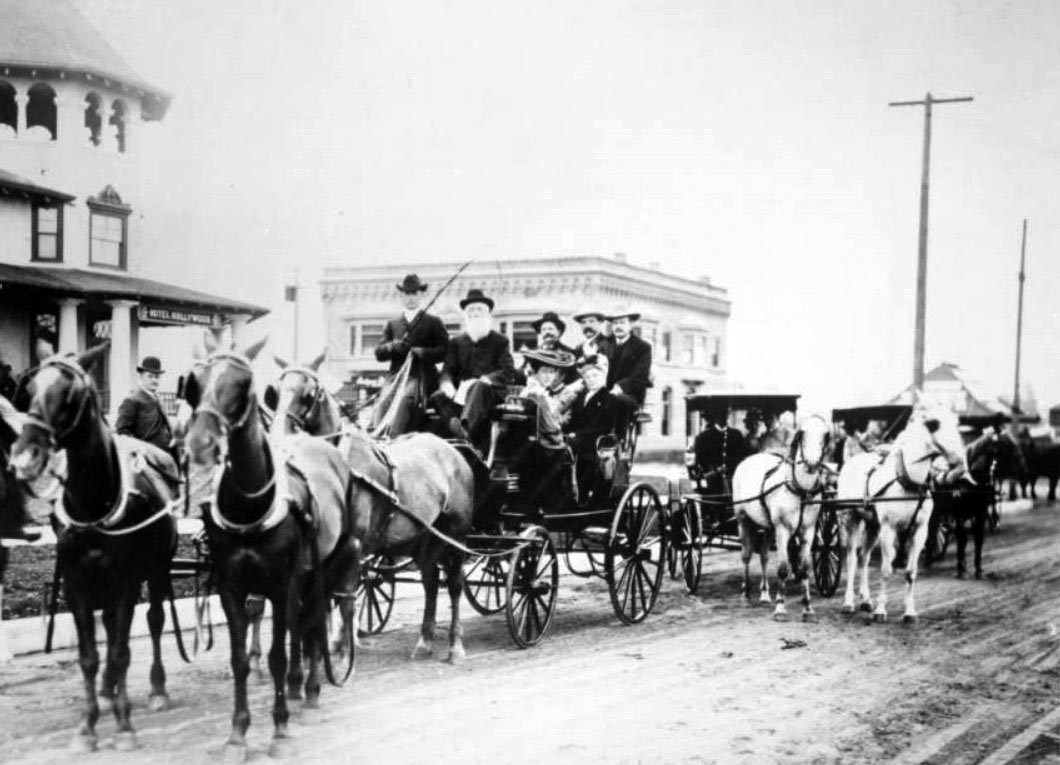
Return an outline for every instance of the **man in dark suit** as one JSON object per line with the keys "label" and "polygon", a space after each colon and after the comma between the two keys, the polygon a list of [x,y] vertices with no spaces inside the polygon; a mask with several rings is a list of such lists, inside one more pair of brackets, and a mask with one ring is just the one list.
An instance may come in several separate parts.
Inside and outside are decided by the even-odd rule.
{"label": "man in dark suit", "polygon": [[575,455],[577,481],[580,500],[584,503],[589,499],[593,492],[598,466],[597,443],[600,436],[615,435],[619,405],[615,398],[605,387],[609,366],[606,356],[598,354],[582,357],[577,363],[585,387],[571,405],[567,439]]}
{"label": "man in dark suit", "polygon": [[[530,324],[538,335],[535,350],[553,352],[575,356],[574,350],[563,343],[561,339],[565,331],[566,325],[554,311],[546,311],[543,316]],[[553,387],[552,392],[556,392],[562,387],[575,381],[578,373],[571,364],[568,370],[563,368]]]}
{"label": "man in dark suit", "polygon": [[584,308],[572,318],[580,324],[584,341],[576,348],[576,356],[580,357],[594,355],[599,353],[610,358],[614,347],[614,338],[606,332],[606,318],[604,313],[592,308]]}
{"label": "man in dark suit", "polygon": [[408,274],[397,288],[403,308],[402,316],[387,322],[383,332],[382,341],[375,351],[378,361],[389,361],[391,380],[395,379],[410,355],[412,359],[407,377],[400,391],[395,391],[393,405],[389,409],[389,430],[391,437],[422,428],[426,399],[437,390],[439,379],[436,365],[445,359],[448,342],[448,334],[441,319],[420,310],[427,287],[416,274]]}
{"label": "man in dark suit", "polygon": [[691,477],[700,482],[708,493],[727,493],[731,488],[729,483],[736,468],[742,460],[754,453],[741,431],[726,425],[727,409],[704,412],[705,427],[695,438],[693,446],[695,459]]}
{"label": "man in dark suit", "polygon": [[508,338],[492,329],[494,301],[478,289],[471,289],[459,304],[465,315],[465,331],[450,341],[441,375],[439,390],[431,398],[431,402],[447,424],[451,436],[470,440],[483,456],[487,453],[490,434],[489,413],[493,407],[504,399],[508,386],[514,379],[515,371]]}
{"label": "man in dark suit", "polygon": [[651,386],[652,345],[632,333],[633,324],[641,318],[639,312],[623,311],[606,316],[607,320],[611,322],[614,339],[614,346],[609,359],[610,365],[607,383],[608,389],[621,406],[621,420],[618,425],[620,434],[624,433],[630,420],[637,410],[643,406],[647,388]]}
{"label": "man in dark suit", "polygon": [[161,376],[164,372],[159,359],[153,356],[146,356],[137,368],[140,387],[121,402],[114,427],[117,433],[130,436],[151,444],[172,455],[171,447],[173,439],[172,429],[157,394]]}

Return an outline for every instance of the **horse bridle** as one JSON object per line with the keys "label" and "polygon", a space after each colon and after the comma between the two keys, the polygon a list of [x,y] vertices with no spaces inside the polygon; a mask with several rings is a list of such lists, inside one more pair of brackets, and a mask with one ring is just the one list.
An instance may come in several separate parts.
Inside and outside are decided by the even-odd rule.
{"label": "horse bridle", "polygon": [[[54,449],[62,448],[63,443],[80,425],[91,403],[95,401],[95,390],[85,370],[75,361],[59,357],[46,360],[33,373],[34,380],[41,370],[47,367],[54,367],[68,373],[81,384],[82,396],[73,419],[67,427],[58,432],[33,403],[25,414],[25,424],[43,431],[48,435],[50,447]],[[63,407],[70,403],[75,393],[72,387],[63,403]]]}
{"label": "horse bridle", "polygon": [[316,372],[307,367],[290,367],[282,372],[279,379],[281,383],[288,375],[299,374],[309,379],[313,384],[312,390],[304,393],[299,397],[302,401],[311,400],[303,415],[298,415],[288,410],[285,414],[286,418],[290,420],[303,431],[308,431],[307,424],[311,416],[320,409],[324,396],[324,391]]}

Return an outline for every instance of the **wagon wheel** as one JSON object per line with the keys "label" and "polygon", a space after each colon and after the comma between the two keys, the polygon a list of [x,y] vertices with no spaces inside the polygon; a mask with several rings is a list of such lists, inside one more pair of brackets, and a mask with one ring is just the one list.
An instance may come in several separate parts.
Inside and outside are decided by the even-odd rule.
{"label": "wagon wheel", "polygon": [[613,607],[617,616],[627,624],[640,622],[650,613],[659,593],[666,560],[668,542],[663,526],[663,514],[660,499],[650,484],[636,483],[626,490],[614,513],[606,550],[606,575]]}
{"label": "wagon wheel", "polygon": [[836,591],[839,585],[843,562],[842,550],[840,541],[838,517],[833,507],[822,506],[816,525],[812,550],[812,561],[816,588],[821,597],[831,597]]}
{"label": "wagon wheel", "polygon": [[362,566],[361,578],[357,593],[360,602],[357,614],[357,630],[362,635],[374,635],[382,631],[389,619],[393,608],[395,597],[395,573],[396,559],[389,555],[377,555],[369,558]]}
{"label": "wagon wheel", "polygon": [[474,610],[483,615],[494,615],[505,609],[507,601],[507,584],[509,576],[511,561],[509,557],[495,557],[479,556],[469,558],[465,565],[464,578],[464,591],[468,601]]}
{"label": "wagon wheel", "polygon": [[682,503],[673,518],[674,531],[668,556],[669,560],[675,561],[679,573],[683,578],[689,593],[695,594],[700,583],[702,572],[703,545],[702,540],[702,520],[698,505],[690,500]]}
{"label": "wagon wheel", "polygon": [[512,556],[506,586],[506,616],[510,634],[519,648],[526,648],[536,645],[544,639],[551,625],[555,610],[559,579],[559,565],[556,549],[549,533],[538,525],[524,530],[520,536],[527,540],[516,549]]}

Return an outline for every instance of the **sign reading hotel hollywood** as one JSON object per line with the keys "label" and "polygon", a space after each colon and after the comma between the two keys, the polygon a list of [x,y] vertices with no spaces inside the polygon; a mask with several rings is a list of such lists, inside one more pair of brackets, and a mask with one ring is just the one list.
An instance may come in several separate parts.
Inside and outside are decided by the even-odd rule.
{"label": "sign reading hotel hollywood", "polygon": [[222,323],[220,315],[210,312],[163,306],[141,305],[138,309],[138,317],[141,321],[161,324],[180,325],[194,325],[215,328],[220,327]]}

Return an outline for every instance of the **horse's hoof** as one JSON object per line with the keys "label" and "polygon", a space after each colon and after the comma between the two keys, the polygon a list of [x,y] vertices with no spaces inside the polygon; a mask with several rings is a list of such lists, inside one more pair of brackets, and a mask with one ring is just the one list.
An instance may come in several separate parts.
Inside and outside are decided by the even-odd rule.
{"label": "horse's hoof", "polygon": [[975,572],[975,579],[980,581],[983,577],[983,572],[980,570]]}
{"label": "horse's hoof", "polygon": [[318,710],[320,707],[320,702],[319,695],[314,695],[312,696],[307,696],[303,702],[302,708],[306,710]]}
{"label": "horse's hoof", "polygon": [[171,704],[170,699],[166,693],[150,695],[148,703],[148,709],[153,712],[159,712],[168,710]]}
{"label": "horse's hoof", "polygon": [[780,622],[786,622],[790,620],[789,614],[785,611],[781,611],[779,612],[774,612],[772,616],[773,620]]}
{"label": "horse's hoof", "polygon": [[450,647],[449,655],[446,660],[449,663],[454,665],[462,663],[466,657],[466,653],[464,647],[458,643]]}
{"label": "horse's hoof", "polygon": [[411,660],[423,660],[431,658],[434,654],[433,647],[426,643],[421,639],[415,647],[411,655]]}
{"label": "horse's hoof", "polygon": [[78,754],[87,754],[97,751],[97,737],[94,735],[88,735],[79,733],[71,740],[70,747],[71,753]]}
{"label": "horse's hoof", "polygon": [[759,601],[761,603],[770,604],[773,602],[771,596],[767,592],[763,592],[760,596]]}
{"label": "horse's hoof", "polygon": [[278,759],[292,759],[295,755],[295,747],[293,739],[287,736],[273,738],[269,747],[268,753],[271,758]]}
{"label": "horse's hoof", "polygon": [[872,614],[872,621],[876,623],[887,623],[887,613],[876,612]]}
{"label": "horse's hoof", "polygon": [[802,614],[802,619],[804,622],[815,623],[817,620],[817,614],[812,611],[804,611]]}
{"label": "horse's hoof", "polygon": [[918,623],[918,615],[914,614],[905,614],[903,617],[903,623],[908,625],[912,625]]}
{"label": "horse's hoof", "polygon": [[246,761],[248,752],[246,743],[239,744],[227,741],[222,750],[222,761],[226,763],[242,763]]}
{"label": "horse's hoof", "polygon": [[303,692],[300,686],[288,686],[287,696],[288,700],[293,701],[298,701],[303,700]]}
{"label": "horse's hoof", "polygon": [[118,731],[114,737],[114,746],[117,751],[132,751],[138,748],[138,744],[135,731]]}
{"label": "horse's hoof", "polygon": [[966,576],[964,571],[960,570],[956,572],[956,578],[959,580],[963,580]]}
{"label": "horse's hoof", "polygon": [[853,604],[843,604],[841,608],[841,613],[843,614],[850,615],[854,614],[856,609]]}
{"label": "horse's hoof", "polygon": [[866,601],[859,604],[858,610],[862,612],[872,612],[872,605],[870,601]]}

